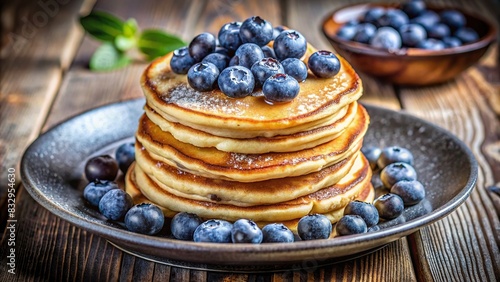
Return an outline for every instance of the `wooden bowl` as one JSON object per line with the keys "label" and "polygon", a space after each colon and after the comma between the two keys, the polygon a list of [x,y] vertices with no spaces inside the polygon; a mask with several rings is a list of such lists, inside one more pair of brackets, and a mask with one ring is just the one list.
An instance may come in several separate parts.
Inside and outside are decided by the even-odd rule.
{"label": "wooden bowl", "polygon": [[[356,4],[343,7],[333,12],[323,21],[322,28],[323,32],[337,52],[351,63],[356,70],[397,84],[408,85],[427,85],[439,83],[451,79],[478,61],[484,54],[490,45],[495,41],[497,32],[494,25],[479,16],[463,10],[452,8],[462,12],[467,20],[467,25],[475,30],[479,35],[479,41],[453,48],[448,48],[436,51],[413,48],[404,48],[391,52],[385,50],[373,48],[368,45],[342,39],[336,36],[337,30],[346,22],[353,19],[357,19],[369,9],[375,6],[396,8],[398,4],[372,4]],[[437,7],[428,5],[427,9],[438,13],[450,7]]]}

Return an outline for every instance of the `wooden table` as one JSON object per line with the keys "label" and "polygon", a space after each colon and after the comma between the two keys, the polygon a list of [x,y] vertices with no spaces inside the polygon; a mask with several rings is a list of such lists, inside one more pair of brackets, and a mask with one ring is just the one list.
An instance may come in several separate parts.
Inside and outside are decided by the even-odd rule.
{"label": "wooden table", "polygon": [[[476,187],[467,201],[455,212],[443,219],[374,253],[351,261],[309,270],[260,274],[238,274],[197,271],[158,264],[129,255],[115,248],[102,238],[75,227],[53,215],[35,202],[21,185],[16,185],[16,275],[8,274],[6,265],[10,232],[7,228],[7,174],[10,168],[16,169],[15,181],[20,184],[19,162],[25,148],[41,133],[66,118],[101,105],[142,96],[138,81],[147,62],[139,58],[131,66],[117,71],[98,73],[89,71],[88,62],[98,43],[84,34],[77,21],[78,16],[95,9],[110,11],[122,18],[136,17],[140,28],[156,27],[177,34],[187,41],[202,31],[216,32],[223,23],[258,15],[275,23],[281,23],[301,31],[311,43],[319,48],[332,49],[319,30],[321,20],[330,10],[353,1],[248,0],[178,1],[110,1],[74,0],[70,1],[16,1],[2,7],[1,91],[0,96],[0,192],[1,214],[0,229],[4,230],[0,248],[0,280],[85,281],[131,280],[136,281],[233,281],[304,281],[315,280],[367,281],[500,281],[500,195],[489,191],[488,187],[500,184],[500,80],[497,43],[479,63],[451,81],[440,85],[418,88],[394,86],[361,74],[365,89],[362,101],[397,110],[401,109],[450,130],[471,148],[479,164],[479,176]],[[493,11],[499,11],[498,1],[440,0],[439,4],[451,3],[469,8],[491,19],[498,17]]]}

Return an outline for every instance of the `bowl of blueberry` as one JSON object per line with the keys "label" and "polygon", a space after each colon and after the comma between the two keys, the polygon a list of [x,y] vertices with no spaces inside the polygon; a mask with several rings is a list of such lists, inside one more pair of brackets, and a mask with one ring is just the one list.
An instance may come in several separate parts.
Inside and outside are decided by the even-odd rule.
{"label": "bowl of blueberry", "polygon": [[453,78],[479,60],[495,40],[497,32],[495,26],[483,17],[468,11],[452,7],[440,7],[432,5],[420,0],[409,1],[409,2],[385,4],[378,3],[358,4],[343,7],[335,11],[324,20],[322,27],[323,32],[336,51],[350,62],[356,70],[396,84],[407,85],[428,85],[444,82]]}

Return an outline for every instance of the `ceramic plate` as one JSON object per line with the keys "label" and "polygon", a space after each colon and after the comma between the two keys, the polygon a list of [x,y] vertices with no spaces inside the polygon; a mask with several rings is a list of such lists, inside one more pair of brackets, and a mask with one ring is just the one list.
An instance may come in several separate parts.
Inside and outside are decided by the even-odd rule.
{"label": "ceramic plate", "polygon": [[116,147],[126,141],[132,141],[144,103],[144,99],[137,99],[97,108],[72,118],[54,127],[35,140],[24,154],[21,165],[23,184],[32,197],[45,208],[66,221],[105,238],[122,250],[147,259],[183,267],[224,271],[271,271],[312,266],[341,261],[366,254],[438,220],[449,214],[465,201],[473,188],[477,177],[477,163],[466,145],[446,131],[425,121],[404,113],[366,105],[371,118],[371,124],[365,139],[365,145],[385,146],[398,145],[409,148],[415,156],[415,166],[419,179],[426,188],[426,198],[418,204],[405,209],[404,214],[397,219],[379,224],[380,230],[360,235],[339,237],[334,239],[296,242],[289,244],[222,244],[186,242],[170,238],[167,230],[160,236],[139,235],[128,231],[118,223],[108,221],[95,209],[86,204],[81,194],[86,183],[83,174],[84,163],[91,157],[103,153],[113,154]]}

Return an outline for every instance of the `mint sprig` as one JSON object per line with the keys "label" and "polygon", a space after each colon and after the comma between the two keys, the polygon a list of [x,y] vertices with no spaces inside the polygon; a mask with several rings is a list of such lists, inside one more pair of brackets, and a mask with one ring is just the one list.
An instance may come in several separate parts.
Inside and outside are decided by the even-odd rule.
{"label": "mint sprig", "polygon": [[124,21],[113,15],[102,11],[93,11],[89,15],[80,18],[80,22],[85,31],[97,40],[104,43],[95,51],[90,60],[90,69],[94,71],[108,71],[124,67],[130,64],[133,60],[127,55],[127,51],[137,48],[149,61],[176,49],[186,45],[184,41],[178,37],[158,29],[146,29],[141,32],[137,24],[136,20],[132,18]]}

